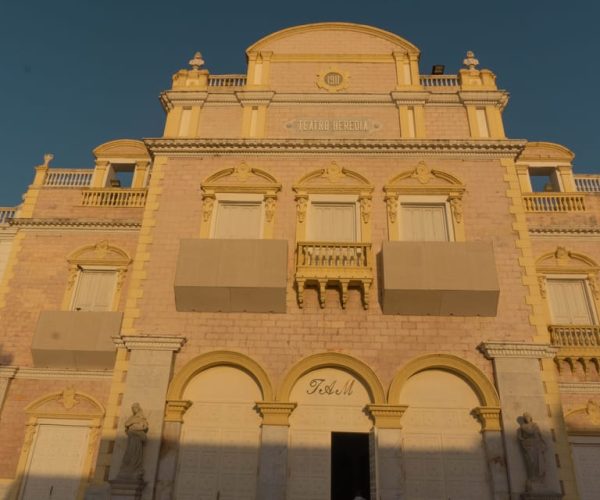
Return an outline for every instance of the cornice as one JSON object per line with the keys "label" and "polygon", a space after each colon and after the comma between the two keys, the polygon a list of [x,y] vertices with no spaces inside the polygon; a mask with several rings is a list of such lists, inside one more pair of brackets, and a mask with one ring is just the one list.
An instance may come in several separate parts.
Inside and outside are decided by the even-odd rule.
{"label": "cornice", "polygon": [[178,352],[185,343],[187,338],[174,336],[163,336],[145,335],[125,336],[117,336],[113,337],[114,343],[119,347],[124,347],[129,350],[142,350],[169,351]]}
{"label": "cornice", "polygon": [[600,238],[600,228],[594,227],[540,227],[536,228],[530,228],[529,233],[531,237],[571,237]]}
{"label": "cornice", "polygon": [[535,359],[550,358],[554,358],[558,349],[547,344],[539,344],[519,342],[491,341],[482,343],[477,347],[484,355],[487,359],[502,358],[531,358]]}
{"label": "cornice", "polygon": [[498,90],[496,91],[459,91],[458,94],[460,101],[466,105],[486,105],[493,104],[499,106],[502,110],[508,102],[509,96],[509,92],[502,90]]}
{"label": "cornice", "polygon": [[84,370],[86,371],[74,370],[44,368],[9,366],[0,366],[0,378],[31,379],[69,379],[84,380],[107,379],[111,379],[113,374],[112,370]]}
{"label": "cornice", "polygon": [[141,221],[125,220],[109,220],[87,219],[31,219],[27,218],[19,219],[11,219],[10,225],[18,228],[35,229],[66,229],[77,230],[81,229],[92,230],[138,231],[141,227]]}
{"label": "cornice", "polygon": [[568,383],[562,382],[564,383],[559,383],[560,392],[565,393],[589,393],[600,394],[600,382],[572,382]]}
{"label": "cornice", "polygon": [[521,152],[527,142],[523,140],[440,140],[414,139],[410,140],[340,139],[234,139],[217,138],[211,139],[189,138],[148,138],[143,141],[154,156],[166,155],[171,156],[198,156],[208,154],[230,155],[245,154],[268,155],[346,155],[401,156],[465,157],[496,158],[513,158]]}

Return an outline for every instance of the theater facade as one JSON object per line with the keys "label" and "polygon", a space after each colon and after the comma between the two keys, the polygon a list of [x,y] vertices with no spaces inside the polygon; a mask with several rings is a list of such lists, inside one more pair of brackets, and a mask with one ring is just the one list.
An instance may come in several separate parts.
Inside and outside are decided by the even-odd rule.
{"label": "theater facade", "polygon": [[159,96],[167,117],[162,138],[112,140],[95,148],[93,169],[57,168],[46,154],[19,206],[0,208],[0,493],[5,499],[350,500],[439,500],[594,499],[600,497],[600,281],[600,175],[575,175],[571,150],[559,144],[507,138],[501,117],[510,97],[471,52],[456,55],[457,75],[419,67],[420,49],[398,35],[373,27],[347,23],[322,23],[293,27],[268,35],[248,48],[246,74],[212,75],[199,52],[172,78],[172,87]]}

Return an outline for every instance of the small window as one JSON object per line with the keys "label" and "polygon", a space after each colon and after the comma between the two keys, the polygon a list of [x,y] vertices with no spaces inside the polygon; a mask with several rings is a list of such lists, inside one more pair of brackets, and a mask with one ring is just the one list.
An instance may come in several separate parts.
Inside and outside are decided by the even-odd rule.
{"label": "small window", "polygon": [[217,207],[213,237],[219,239],[258,239],[262,237],[262,203],[258,201],[235,201],[219,200]]}
{"label": "small window", "polygon": [[450,241],[450,236],[446,203],[430,204],[402,203],[401,208],[400,224],[401,226],[401,239],[405,241]]}
{"label": "small window", "polygon": [[109,311],[113,309],[113,303],[117,279],[117,270],[86,269],[81,269],[78,277],[76,290],[74,295],[72,309],[84,311]]}
{"label": "small window", "polygon": [[560,192],[561,190],[557,169],[551,167],[549,168],[529,168],[529,174],[532,192]]}
{"label": "small window", "polygon": [[562,325],[587,325],[594,324],[594,315],[586,281],[583,279],[547,279],[547,290],[552,319],[553,324]]}
{"label": "small window", "polygon": [[309,240],[314,241],[349,242],[355,242],[359,240],[357,226],[357,208],[356,203],[344,203],[312,202],[309,224]]}

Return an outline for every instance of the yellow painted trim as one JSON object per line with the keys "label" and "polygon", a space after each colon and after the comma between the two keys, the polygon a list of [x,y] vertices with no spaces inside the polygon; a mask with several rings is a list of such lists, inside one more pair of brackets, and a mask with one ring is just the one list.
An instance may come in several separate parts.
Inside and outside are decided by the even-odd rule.
{"label": "yellow painted trim", "polygon": [[168,110],[163,137],[172,138],[177,137],[183,109],[183,106],[179,106],[175,105],[169,112]]}
{"label": "yellow painted trim", "polygon": [[[584,254],[569,251],[560,245],[556,250],[544,254],[536,260],[536,266],[540,271],[556,273],[567,272],[571,273],[576,272],[597,272],[600,267],[592,258]],[[558,257],[562,250],[565,253],[563,258]]]}
{"label": "yellow painted trim", "polygon": [[295,384],[302,376],[311,371],[322,368],[338,368],[349,372],[358,378],[365,386],[371,399],[371,403],[380,404],[386,404],[384,390],[382,385],[374,371],[367,365],[361,361],[351,356],[341,353],[330,352],[326,353],[315,354],[303,359],[294,365],[287,373],[278,391],[277,400],[283,402],[289,402],[289,398],[292,390]]}
{"label": "yellow painted trim", "polygon": [[187,385],[196,375],[205,370],[217,366],[230,366],[238,368],[250,375],[257,383],[261,390],[264,401],[269,401],[273,400],[273,390],[269,377],[263,368],[255,361],[242,353],[230,351],[213,351],[196,357],[189,362],[175,374],[169,386],[167,393],[167,400],[174,400],[178,401],[183,399],[183,394]]}
{"label": "yellow painted trim", "polygon": [[299,54],[275,53],[270,60],[275,63],[292,62],[300,63],[305,62],[334,63],[380,63],[391,64],[395,62],[392,54],[313,54],[309,53]]}
{"label": "yellow painted trim", "polygon": [[486,117],[487,117],[490,136],[493,139],[504,139],[505,137],[504,129],[501,112],[499,108],[493,105],[489,105],[485,107],[486,111]]}
{"label": "yellow painted trim", "polygon": [[477,107],[472,105],[466,105],[467,115],[470,132],[471,138],[476,139],[480,138],[480,136],[477,118],[477,110],[476,112]]}
{"label": "yellow painted trim", "polygon": [[448,371],[460,377],[468,383],[474,391],[479,399],[482,406],[489,407],[500,407],[500,402],[499,397],[494,386],[480,369],[471,363],[457,356],[446,354],[430,354],[413,359],[408,363],[395,375],[390,386],[388,394],[388,401],[392,404],[398,404],[400,401],[400,394],[405,384],[409,378],[418,373],[427,370],[436,369]]}
{"label": "yellow painted trim", "polygon": [[[560,144],[549,142],[536,141],[532,142],[528,142],[523,150],[517,158],[517,162],[538,161],[559,161],[571,163],[576,155],[568,148]],[[547,153],[550,149],[551,154]]]}
{"label": "yellow painted trim", "polygon": [[10,282],[14,275],[15,268],[19,260],[18,257],[22,246],[22,242],[25,237],[25,233],[21,232],[17,232],[12,241],[10,253],[5,268],[4,274],[0,283],[0,311],[6,307],[6,298],[8,295],[10,288]]}
{"label": "yellow painted trim", "polygon": [[259,51],[263,48],[267,48],[269,44],[277,40],[302,33],[330,30],[345,31],[354,31],[383,39],[387,41],[400,46],[409,52],[419,54],[419,49],[413,44],[393,33],[377,28],[371,26],[353,23],[331,22],[323,22],[290,27],[270,34],[262,38],[249,47],[246,51],[247,54],[253,51]]}
{"label": "yellow painted trim", "polygon": [[96,159],[121,158],[146,159],[150,160],[150,155],[143,141],[131,139],[117,139],[102,144],[93,149],[93,154]]}

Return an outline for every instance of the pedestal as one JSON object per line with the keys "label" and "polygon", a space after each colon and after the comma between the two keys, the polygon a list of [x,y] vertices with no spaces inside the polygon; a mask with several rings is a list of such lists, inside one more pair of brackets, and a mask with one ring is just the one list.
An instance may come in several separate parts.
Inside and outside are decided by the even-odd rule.
{"label": "pedestal", "polygon": [[121,479],[117,478],[115,479],[109,480],[110,486],[110,496],[111,500],[140,500],[146,483],[141,479]]}

